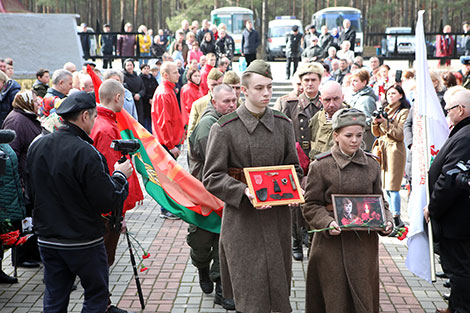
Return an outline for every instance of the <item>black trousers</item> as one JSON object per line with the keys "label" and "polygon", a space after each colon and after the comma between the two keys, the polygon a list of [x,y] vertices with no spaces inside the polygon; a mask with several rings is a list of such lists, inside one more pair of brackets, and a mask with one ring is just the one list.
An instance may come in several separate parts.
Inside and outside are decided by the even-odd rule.
{"label": "black trousers", "polygon": [[440,250],[441,264],[444,272],[450,277],[451,293],[449,301],[449,307],[451,312],[460,313],[470,313],[470,240],[458,240],[442,238],[440,242]]}
{"label": "black trousers", "polygon": [[290,72],[291,67],[291,63],[293,63],[293,75],[297,70],[297,69],[300,57],[288,57],[286,61],[286,76],[288,80],[291,76],[291,70]]}
{"label": "black trousers", "polygon": [[104,55],[103,62],[103,69],[107,69],[109,65],[109,68],[112,68],[112,64],[113,60],[111,57],[113,55],[108,55],[104,54],[103,57]]}
{"label": "black trousers", "polygon": [[220,235],[216,233],[213,233],[198,227],[195,225],[189,224],[188,229],[188,233],[186,238],[187,244],[191,247],[190,254],[193,265],[199,269],[210,268],[209,276],[213,282],[217,282],[220,278],[219,248],[219,239]]}
{"label": "black trousers", "polygon": [[76,276],[79,276],[82,285],[84,289],[84,300],[82,313],[88,313],[105,312],[107,307],[109,294],[108,290],[109,278],[108,262],[104,244],[93,247],[83,249],[63,250],[39,247],[44,269],[45,294],[43,300],[43,313],[66,313],[69,302],[70,294]]}
{"label": "black trousers", "polygon": [[249,66],[252,61],[256,60],[256,53],[252,54],[245,54],[245,58],[247,63],[247,67]]}

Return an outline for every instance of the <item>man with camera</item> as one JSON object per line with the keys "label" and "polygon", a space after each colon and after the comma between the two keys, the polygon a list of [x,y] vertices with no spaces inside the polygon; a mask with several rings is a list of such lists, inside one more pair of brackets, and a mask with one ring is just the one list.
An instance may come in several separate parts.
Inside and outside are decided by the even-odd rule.
{"label": "man with camera", "polygon": [[70,295],[75,278],[79,275],[84,291],[84,302],[82,312],[86,313],[105,312],[108,301],[108,264],[103,239],[105,231],[102,214],[110,212],[110,208],[121,208],[128,194],[127,178],[132,174],[132,167],[129,160],[121,164],[116,163],[111,177],[105,158],[97,149],[92,146],[93,140],[89,137],[97,114],[95,100],[90,94],[80,91],[66,98],[56,111],[64,120],[64,126],[55,132],[35,140],[29,148],[27,160],[27,185],[29,197],[33,205],[33,222],[38,239],[38,244],[44,269],[45,292],[43,302],[44,313],[66,312]]}
{"label": "man with camera", "polygon": [[[99,88],[99,98],[101,103],[97,108],[97,117],[90,136],[92,138],[94,147],[105,156],[110,173],[115,163],[121,158],[121,153],[110,147],[113,140],[122,139],[117,126],[116,113],[122,111],[125,97],[124,92],[124,88],[120,82],[113,80],[105,80]],[[104,222],[106,229],[104,236],[104,242],[108,259],[108,266],[111,266],[114,262],[116,250],[120,234],[120,229],[113,229],[112,221],[108,216],[104,216]],[[122,211],[122,217],[124,217],[126,211],[134,208],[138,202],[143,201],[143,194],[135,171],[134,170],[128,180],[129,186],[129,195],[124,203]],[[109,305],[106,313],[122,313],[126,312],[113,305]],[[108,208],[109,212],[115,208]]]}
{"label": "man with camera", "polygon": [[470,161],[470,91],[458,86],[448,89],[445,95],[446,105],[444,109],[447,113],[447,117],[453,127],[448,138],[433,161],[429,170],[429,178],[430,200],[428,206],[424,208],[424,215],[427,221],[432,220],[434,241],[440,243],[440,250],[441,264],[444,271],[450,279],[451,291],[448,308],[437,312],[470,312],[470,263],[470,229],[467,224],[470,219],[470,185],[464,188],[455,186],[455,183],[446,183],[448,171],[454,169],[459,161]]}

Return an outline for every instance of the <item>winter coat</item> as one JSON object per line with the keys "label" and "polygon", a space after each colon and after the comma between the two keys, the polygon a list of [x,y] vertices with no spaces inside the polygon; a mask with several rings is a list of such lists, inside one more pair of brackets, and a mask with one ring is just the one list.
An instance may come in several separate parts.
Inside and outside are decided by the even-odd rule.
{"label": "winter coat", "polygon": [[37,96],[41,97],[42,98],[45,96],[49,87],[49,86],[43,83],[38,80],[36,80],[34,84],[32,89],[36,92]]}
{"label": "winter coat", "polygon": [[101,49],[104,56],[105,55],[111,55],[113,54],[114,46],[116,43],[116,39],[115,35],[107,34],[101,34],[99,38],[100,38]]}
{"label": "winter coat", "polygon": [[300,58],[301,52],[301,47],[302,35],[299,31],[296,35],[292,32],[290,32],[290,33],[286,35],[286,57],[289,58]]}
{"label": "winter coat", "polygon": [[342,43],[346,40],[350,41],[351,47],[350,49],[354,52],[354,48],[356,43],[356,34],[355,30],[351,27],[346,31],[343,30],[340,34],[340,43]]}
{"label": "winter coat", "polygon": [[3,122],[6,117],[13,108],[12,105],[14,98],[19,91],[21,90],[21,85],[20,87],[19,83],[14,80],[7,80],[9,81],[4,83],[3,89],[0,90],[0,125],[4,123]]}
{"label": "winter coat", "polygon": [[209,91],[208,83],[207,82],[207,78],[209,74],[209,73],[213,67],[209,64],[207,62],[204,67],[201,70],[201,76],[200,87],[202,95],[206,95]]}
{"label": "winter coat", "polygon": [[323,57],[324,53],[324,51],[320,46],[316,45],[315,46],[311,45],[309,47],[305,49],[302,53],[302,62],[310,62],[314,61],[319,60]]}
{"label": "winter coat", "polygon": [[117,52],[119,56],[135,57],[135,54],[136,36],[134,35],[120,35],[118,36],[117,47]]}
{"label": "winter coat", "polygon": [[211,128],[207,145],[204,169],[203,182],[207,190],[225,202],[219,247],[221,273],[224,297],[233,298],[239,311],[248,313],[292,312],[289,300],[292,268],[291,243],[291,218],[288,206],[277,206],[264,210],[256,210],[245,195],[246,183],[229,176],[229,168],[242,169],[246,167],[283,165],[291,164],[295,166],[300,180],[302,175],[296,151],[294,134],[291,122],[284,114],[267,108],[260,120],[251,114],[243,104],[234,112],[223,116]]}
{"label": "winter coat", "polygon": [[166,80],[164,80],[161,85],[158,86],[152,100],[152,110],[151,114],[152,120],[152,127],[153,133],[157,138],[160,144],[161,144],[170,150],[183,142],[184,128],[183,120],[174,89],[176,85]]}
{"label": "winter coat", "polygon": [[203,40],[203,42],[201,44],[200,49],[203,53],[205,55],[209,53],[216,53],[216,49],[214,41],[209,41]]}
{"label": "winter coat", "polygon": [[230,60],[232,60],[234,55],[235,49],[235,44],[233,39],[230,35],[226,34],[224,38],[218,38],[216,42],[216,53],[219,59],[223,56],[225,55]]}
{"label": "winter coat", "polygon": [[125,70],[123,70],[124,78],[123,86],[131,92],[133,97],[137,94],[141,95],[139,100],[134,100],[135,106],[137,111],[138,121],[142,124],[144,116],[143,102],[142,100],[146,93],[145,86],[143,82],[142,78],[137,75],[136,72],[129,73]]}
{"label": "winter coat", "polygon": [[0,151],[4,153],[7,157],[6,161],[5,172],[0,175],[0,222],[4,222],[5,219],[9,219],[12,221],[18,221],[22,219],[26,216],[26,212],[23,195],[22,187],[20,181],[20,177],[18,173],[18,162],[16,154],[8,144],[0,144]]}
{"label": "winter coat", "polygon": [[366,116],[367,126],[364,133],[363,140],[365,144],[365,150],[370,151],[375,138],[372,134],[371,129],[372,118],[372,114],[376,109],[376,102],[378,99],[373,90],[370,86],[366,86],[357,92],[353,93],[350,99],[349,104],[351,107],[359,110],[363,112]]}
{"label": "winter coat", "polygon": [[257,49],[261,42],[259,34],[255,29],[248,31],[248,29],[245,29],[242,34],[241,51],[242,54],[256,54]]}
{"label": "winter coat", "polygon": [[[110,110],[101,106],[97,106],[97,116],[90,136],[93,140],[93,145],[99,152],[103,154],[106,159],[110,174],[114,171],[114,164],[123,156],[120,152],[115,150],[110,147],[113,140],[122,139],[118,127],[117,128],[116,114]],[[134,208],[138,202],[143,201],[143,194],[135,170],[133,170],[132,174],[128,179],[129,195],[124,202],[123,209],[123,215],[129,210]],[[110,212],[115,208],[109,208]]]}
{"label": "winter coat", "polygon": [[158,83],[155,79],[151,74],[147,75],[142,74],[139,74],[144,84],[145,90],[145,94],[142,99],[143,107],[143,117],[148,119],[151,115],[151,100],[157,87],[158,87]]}
{"label": "winter coat", "polygon": [[448,34],[448,39],[446,38],[447,36],[440,35],[436,35],[436,57],[441,57],[452,56],[454,47],[454,40],[453,36],[449,35]]}
{"label": "winter coat", "polygon": [[152,56],[159,58],[166,52],[166,46],[162,44],[159,44],[153,43],[150,48],[150,49]]}
{"label": "winter coat", "polygon": [[405,164],[406,160],[406,152],[404,142],[404,123],[409,113],[409,109],[399,109],[401,103],[399,102],[396,104],[386,106],[384,110],[387,112],[389,120],[379,124],[372,123],[372,134],[377,137],[376,143],[378,152],[373,153],[380,157],[381,163],[383,184],[385,190],[395,191],[399,191],[401,187],[401,183],[404,175]]}
{"label": "winter coat", "polygon": [[139,47],[140,53],[149,53],[150,51],[150,47],[152,43],[151,37],[149,35],[145,35],[139,34],[137,36],[139,43]]}
{"label": "winter coat", "polygon": [[[327,231],[315,233],[309,257],[306,282],[306,305],[305,312],[310,313],[335,312],[362,313],[379,313],[379,266],[378,253],[379,243],[376,231],[342,231],[340,235],[332,236]],[[326,207],[332,204],[332,194],[360,194],[381,195],[383,199],[380,171],[380,166],[372,156],[359,149],[353,158],[344,157],[335,143],[330,153],[318,159],[310,164],[305,196],[305,203],[302,207],[303,214],[310,227],[314,229],[327,228],[334,219],[333,211]],[[385,206],[385,223],[392,221],[392,217],[384,199]]]}
{"label": "winter coat", "polygon": [[333,41],[333,39],[332,35],[328,32],[325,34],[320,35],[319,39],[319,43],[325,54],[324,56],[326,57],[328,52],[328,48],[332,45]]}
{"label": "winter coat", "polygon": [[470,116],[456,124],[450,133],[449,137],[440,150],[430,166],[429,173],[429,186],[430,196],[429,209],[431,218],[433,222],[433,230],[435,241],[439,241],[440,238],[459,240],[470,240],[470,229],[467,224],[470,219],[470,191],[468,187],[460,188],[454,186],[450,186],[445,183],[446,177],[446,173],[450,170],[455,169],[457,162],[461,161],[465,162],[470,159],[470,145],[468,140],[470,137]]}
{"label": "winter coat", "polygon": [[37,115],[32,112],[27,112],[15,107],[6,118],[2,127],[4,129],[13,129],[16,133],[16,139],[9,144],[15,152],[19,161],[18,170],[23,184],[25,177],[26,161],[28,149],[31,143],[41,132],[41,125],[37,117]]}
{"label": "winter coat", "polygon": [[186,84],[182,87],[180,95],[181,105],[181,109],[183,116],[184,124],[188,126],[189,118],[189,117],[193,103],[198,99],[202,97],[202,96],[199,85],[194,84],[192,81],[188,81],[187,84]]}

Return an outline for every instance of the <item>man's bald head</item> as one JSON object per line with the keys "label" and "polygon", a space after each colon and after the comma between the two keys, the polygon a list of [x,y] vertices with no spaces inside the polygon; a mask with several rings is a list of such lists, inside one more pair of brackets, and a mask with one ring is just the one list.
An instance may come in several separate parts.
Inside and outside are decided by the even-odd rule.
{"label": "man's bald head", "polygon": [[326,81],[320,88],[320,100],[323,105],[325,111],[330,118],[334,115],[333,114],[341,108],[344,98],[341,86],[338,82],[334,81]]}
{"label": "man's bald head", "polygon": [[101,85],[99,89],[99,96],[101,104],[105,107],[115,112],[120,112],[122,109],[124,98],[125,91],[123,85],[119,82],[113,79],[109,79],[104,81]]}

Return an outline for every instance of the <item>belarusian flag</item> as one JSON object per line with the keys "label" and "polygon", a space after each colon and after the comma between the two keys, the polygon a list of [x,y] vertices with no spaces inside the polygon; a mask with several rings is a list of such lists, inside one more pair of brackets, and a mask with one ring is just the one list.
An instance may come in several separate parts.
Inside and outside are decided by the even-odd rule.
{"label": "belarusian flag", "polygon": [[[181,167],[158,142],[159,141],[128,113],[124,109],[116,115],[122,139],[138,139],[141,145],[134,158],[135,167],[141,175],[148,194],[164,208],[187,222],[214,233],[220,233],[222,211],[224,203],[206,190],[203,184]],[[102,81],[93,71],[89,65],[87,71],[92,78],[97,102],[99,102],[98,91]]]}

